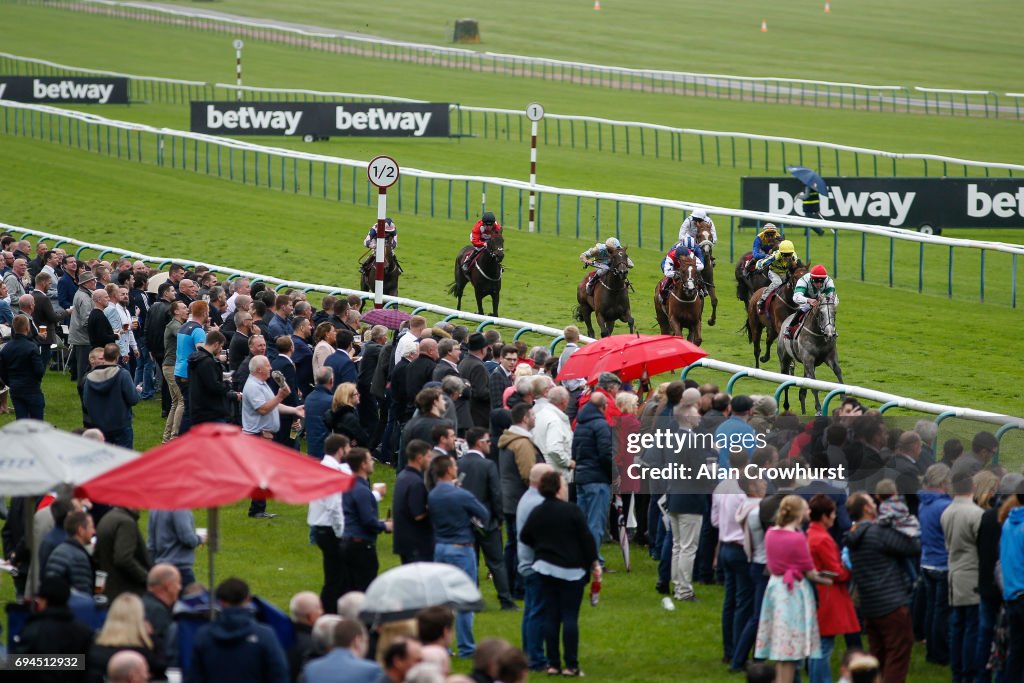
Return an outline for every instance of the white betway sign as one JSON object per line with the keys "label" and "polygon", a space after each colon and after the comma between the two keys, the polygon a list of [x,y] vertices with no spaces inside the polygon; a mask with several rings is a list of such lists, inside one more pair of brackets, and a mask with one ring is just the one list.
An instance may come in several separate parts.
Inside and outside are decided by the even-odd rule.
{"label": "white betway sign", "polygon": [[128,103],[128,79],[112,77],[95,78],[91,77],[14,77],[0,76],[0,99],[34,103],[44,102],[59,103],[116,104]]}
{"label": "white betway sign", "polygon": [[191,131],[209,134],[244,135],[313,135],[317,137],[344,136],[387,137],[447,137],[449,133],[448,104],[434,103],[292,103],[270,102],[192,102],[191,107]]}
{"label": "white betway sign", "polygon": [[[916,229],[926,225],[934,227],[1024,227],[1024,179],[1008,178],[950,178],[838,177],[825,179],[830,188],[828,196],[821,195],[819,205],[820,216],[825,219]],[[741,182],[742,209],[805,216],[803,202],[798,196],[806,188],[793,177],[773,178],[744,177]]]}

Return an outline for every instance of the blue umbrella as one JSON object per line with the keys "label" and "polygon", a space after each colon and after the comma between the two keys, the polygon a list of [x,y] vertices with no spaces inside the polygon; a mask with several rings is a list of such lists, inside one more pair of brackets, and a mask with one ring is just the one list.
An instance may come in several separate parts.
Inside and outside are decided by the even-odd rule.
{"label": "blue umbrella", "polygon": [[829,195],[829,188],[826,182],[818,173],[811,169],[800,166],[787,166],[786,170],[808,187],[816,191],[821,195]]}

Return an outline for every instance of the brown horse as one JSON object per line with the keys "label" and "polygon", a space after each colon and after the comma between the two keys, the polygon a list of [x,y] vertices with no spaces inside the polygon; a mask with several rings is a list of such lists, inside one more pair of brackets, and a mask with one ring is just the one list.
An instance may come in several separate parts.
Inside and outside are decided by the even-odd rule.
{"label": "brown horse", "polygon": [[[753,252],[747,252],[737,261],[734,273],[737,285],[737,297],[746,305],[749,301],[752,293],[769,284],[768,277],[759,271],[750,272],[747,266],[753,258]],[[763,247],[766,253],[772,253],[783,237],[780,236]]]}
{"label": "brown horse", "polygon": [[461,310],[461,303],[465,286],[471,282],[474,288],[479,316],[483,314],[483,297],[491,296],[493,316],[497,318],[503,270],[504,246],[503,235],[499,232],[492,235],[470,269],[468,276],[463,269],[463,261],[473,249],[473,245],[468,245],[461,250],[456,258],[454,272],[454,281],[449,287],[448,292],[457,297],[457,308]]}
{"label": "brown horse", "polygon": [[577,320],[585,323],[588,336],[595,336],[590,317],[595,313],[602,338],[611,335],[616,321],[628,323],[630,333],[634,332],[635,324],[630,310],[629,291],[632,287],[628,279],[628,273],[632,265],[627,253],[627,247],[622,247],[610,259],[608,269],[599,275],[594,275],[595,283],[589,296],[586,291],[586,284],[590,274],[583,278],[577,288],[578,305],[575,314]]}
{"label": "brown horse", "polygon": [[[403,271],[395,256],[393,247],[390,240],[385,240],[383,294],[390,296],[398,296],[398,281]],[[374,292],[376,273],[375,266],[376,262],[374,253],[371,253],[362,263],[360,267],[360,290],[367,292]]]}
{"label": "brown horse", "polygon": [[662,301],[660,281],[656,287],[654,296],[655,312],[662,334],[680,336],[684,327],[687,331],[686,339],[699,346],[702,342],[701,322],[703,310],[703,303],[697,283],[698,272],[696,268],[696,260],[690,256],[679,258],[679,264],[672,282],[667,301]]}
{"label": "brown horse", "polygon": [[[759,367],[759,363],[769,361],[772,345],[778,337],[783,321],[797,309],[792,299],[794,289],[797,282],[807,271],[805,265],[799,265],[791,270],[789,278],[775,292],[764,313],[758,313],[757,306],[764,286],[752,292],[746,305],[747,311],[747,320],[744,326],[747,332],[748,340],[752,342],[754,349],[755,367]],[[762,331],[767,329],[766,347],[764,356],[760,356]]]}
{"label": "brown horse", "polygon": [[706,322],[710,326],[714,326],[716,322],[717,307],[718,299],[715,286],[714,277],[714,272],[715,260],[713,254],[713,245],[710,229],[703,229],[698,232],[697,237],[698,245],[702,252],[704,268],[702,272],[703,280],[711,301],[712,307],[712,313],[710,319]]}

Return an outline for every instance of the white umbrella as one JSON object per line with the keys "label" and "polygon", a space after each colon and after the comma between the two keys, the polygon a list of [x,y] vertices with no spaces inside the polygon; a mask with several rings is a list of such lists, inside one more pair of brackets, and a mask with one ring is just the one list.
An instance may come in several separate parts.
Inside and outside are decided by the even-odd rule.
{"label": "white umbrella", "polygon": [[477,586],[463,570],[448,564],[423,562],[404,565],[390,570],[377,577],[367,588],[365,606],[359,616],[366,623],[378,623],[410,618],[424,608],[435,606],[446,606],[457,611],[481,611],[484,606],[482,596]]}
{"label": "white umbrella", "polygon": [[0,496],[30,496],[44,494],[60,484],[78,485],[139,456],[135,451],[100,442],[60,430],[43,421],[23,419],[8,424],[0,430]]}
{"label": "white umbrella", "polygon": [[[139,456],[135,451],[100,442],[60,430],[43,421],[23,419],[8,424],[0,430],[0,496],[24,496],[26,534],[29,547],[33,547],[33,520],[34,500],[28,497],[45,494],[61,484],[78,485]],[[32,571],[27,589],[28,596],[36,591]]]}

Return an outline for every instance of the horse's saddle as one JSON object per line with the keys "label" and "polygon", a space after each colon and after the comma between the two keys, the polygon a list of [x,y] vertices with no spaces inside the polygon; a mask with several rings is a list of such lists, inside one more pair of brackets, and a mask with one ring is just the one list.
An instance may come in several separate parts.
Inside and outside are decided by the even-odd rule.
{"label": "horse's saddle", "polygon": [[801,328],[802,330],[801,324],[807,314],[799,311],[792,316],[791,323],[786,328],[783,333],[783,337],[788,340],[795,340],[799,335]]}

